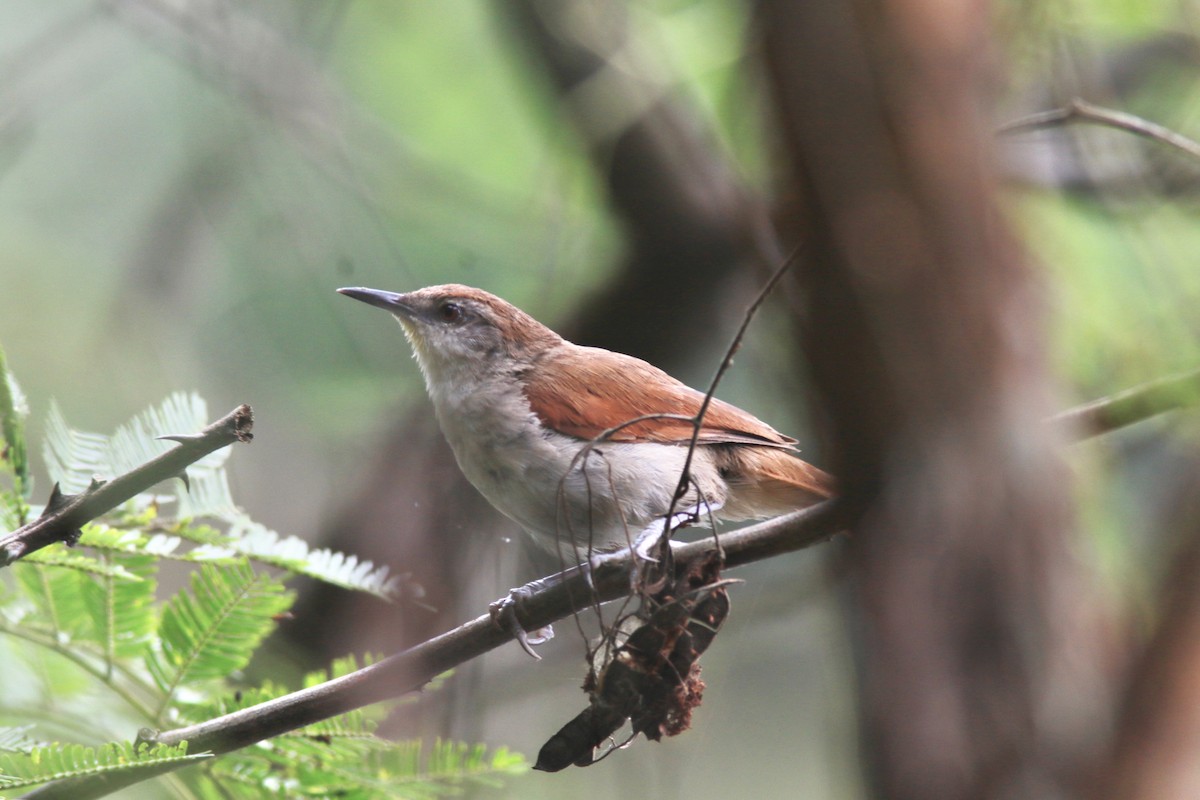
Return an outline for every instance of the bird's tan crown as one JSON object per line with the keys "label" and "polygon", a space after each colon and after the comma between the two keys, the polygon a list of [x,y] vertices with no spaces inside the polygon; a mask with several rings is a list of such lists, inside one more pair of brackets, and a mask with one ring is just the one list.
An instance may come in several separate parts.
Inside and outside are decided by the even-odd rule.
{"label": "bird's tan crown", "polygon": [[461,303],[468,310],[482,317],[499,331],[506,342],[515,347],[543,346],[562,341],[560,336],[525,312],[508,302],[482,289],[459,284],[445,284],[422,288],[403,295],[404,299],[414,307],[433,309],[449,301]]}

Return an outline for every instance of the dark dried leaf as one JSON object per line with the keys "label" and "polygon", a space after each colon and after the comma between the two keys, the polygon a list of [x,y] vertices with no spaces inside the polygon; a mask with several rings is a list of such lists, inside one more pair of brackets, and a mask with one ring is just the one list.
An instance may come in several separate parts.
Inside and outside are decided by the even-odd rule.
{"label": "dark dried leaf", "polygon": [[708,560],[690,563],[688,570],[649,600],[654,610],[647,621],[631,634],[598,676],[590,674],[584,686],[591,696],[591,704],[556,733],[541,749],[534,769],[556,772],[570,765],[585,766],[594,763],[593,752],[630,719],[633,731],[655,741],[684,732],[690,725],[692,712],[701,703],[704,687],[697,658],[708,648],[728,613],[730,605],[725,583],[719,580],[721,561],[715,552]]}

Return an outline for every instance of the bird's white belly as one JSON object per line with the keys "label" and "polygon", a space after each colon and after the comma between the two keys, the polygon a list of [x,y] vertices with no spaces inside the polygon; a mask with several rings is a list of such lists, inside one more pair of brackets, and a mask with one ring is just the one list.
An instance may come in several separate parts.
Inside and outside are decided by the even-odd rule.
{"label": "bird's white belly", "polygon": [[[629,543],[650,523],[668,513],[686,460],[687,446],[653,443],[592,443],[545,429],[527,408],[499,408],[494,394],[490,399],[466,392],[435,397],[439,420],[463,473],[494,507],[529,531],[541,545],[553,549],[559,542],[598,547]],[[724,501],[724,486],[703,447],[691,464],[692,479],[716,506]],[[674,508],[683,510],[698,501],[693,489]]]}
{"label": "bird's white belly", "polygon": [[[598,547],[631,542],[645,527],[668,512],[684,466],[687,449],[683,446],[648,443],[608,443],[593,445],[575,438],[551,432],[527,437],[507,447],[480,447],[480,439],[450,440],[460,466],[469,481],[498,509],[532,534],[542,546],[553,548],[559,542]],[[675,509],[680,510],[696,502],[694,490]],[[704,475],[700,484],[710,486],[715,476]],[[708,463],[700,458],[693,465],[693,473]]]}

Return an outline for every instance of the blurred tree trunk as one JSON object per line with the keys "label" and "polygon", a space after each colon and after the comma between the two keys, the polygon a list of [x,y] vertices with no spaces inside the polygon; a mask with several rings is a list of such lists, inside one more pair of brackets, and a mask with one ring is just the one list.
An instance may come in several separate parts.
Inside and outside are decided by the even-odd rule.
{"label": "blurred tree trunk", "polygon": [[806,250],[800,271],[802,337],[838,475],[854,517],[850,559],[860,658],[862,737],[878,796],[899,800],[1061,796],[1072,792],[1083,762],[1103,733],[1111,701],[1104,680],[1086,672],[1098,665],[1096,613],[1073,553],[1069,478],[1044,421],[1054,408],[1047,369],[1040,288],[997,206],[988,115],[992,61],[987,8],[979,3],[882,0],[818,3],[765,0],[757,10],[791,192],[802,202],[793,225]]}
{"label": "blurred tree trunk", "polygon": [[1115,800],[1192,800],[1200,796],[1200,597],[1200,459],[1194,451],[1188,457],[1160,474],[1160,483],[1170,488],[1163,512],[1149,527],[1177,536],[1177,547],[1168,549],[1166,574],[1159,595],[1157,624],[1131,674],[1121,705],[1118,728],[1111,755],[1101,762],[1091,796]]}

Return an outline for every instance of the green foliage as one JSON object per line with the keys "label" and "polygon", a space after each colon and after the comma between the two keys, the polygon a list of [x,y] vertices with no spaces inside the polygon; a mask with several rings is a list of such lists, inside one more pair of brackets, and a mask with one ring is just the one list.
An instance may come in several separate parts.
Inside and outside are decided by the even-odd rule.
{"label": "green foliage", "polygon": [[178,592],[164,607],[160,616],[158,645],[147,660],[147,665],[158,687],[163,693],[160,715],[165,711],[179,687],[199,681],[217,679],[243,669],[262,640],[274,627],[273,618],[290,607],[292,598],[277,581],[262,573],[256,573],[247,562],[223,568],[205,564],[192,576],[191,591]]}
{"label": "green foliage", "polygon": [[[7,500],[3,504],[11,518],[8,523],[23,521],[27,514],[25,503],[31,490],[31,482],[23,426],[23,418],[26,413],[24,398],[15,379],[8,370],[5,355],[0,347],[0,475],[10,474],[12,482],[11,492],[0,485],[0,498]],[[5,518],[0,518],[0,523],[6,523]]]}
{"label": "green foliage", "polygon": [[[238,759],[223,759],[207,772],[232,796],[252,800],[263,797],[263,787],[273,788],[285,797],[410,798],[432,798],[448,795],[464,782],[495,785],[501,777],[520,774],[528,768],[524,759],[501,747],[489,753],[484,747],[437,740],[427,751],[420,742],[393,743],[369,736],[335,738],[321,734],[301,735],[275,738],[269,745],[254,748]],[[331,760],[328,755],[339,751],[347,756]]]}
{"label": "green foliage", "polygon": [[[40,550],[0,574],[0,662],[5,664],[5,704],[0,709],[0,793],[55,780],[117,771],[144,770],[147,777],[197,761],[177,778],[196,797],[431,797],[443,795],[465,780],[488,781],[526,769],[525,761],[505,751],[441,742],[425,753],[419,742],[390,742],[373,735],[387,704],[357,710],[220,757],[121,741],[143,726],[161,729],[203,721],[287,694],[291,688],[271,682],[248,686],[240,674],[294,600],[283,581],[298,573],[390,600],[396,587],[384,568],[279,535],[252,521],[231,502],[224,470],[227,451],[207,458],[188,473],[194,497],[180,480],[164,485],[84,527],[76,548],[57,545]],[[188,433],[204,426],[208,413],[199,397],[175,395],[108,437],[72,430],[55,408],[50,412],[46,450],[51,476],[69,492],[83,488],[95,473],[110,478],[171,446],[154,438],[165,433]],[[193,567],[186,588],[164,595],[158,569],[167,560]],[[361,662],[351,657],[305,679],[306,687],[355,670]],[[1,520],[13,528],[23,499],[13,491],[0,496]]]}
{"label": "green foliage", "polygon": [[[264,797],[264,785],[287,797],[432,798],[445,795],[465,781],[492,785],[504,776],[520,774],[529,768],[524,758],[503,748],[490,751],[479,745],[437,741],[428,749],[419,741],[391,742],[373,735],[387,708],[377,706],[360,709],[307,726],[222,758],[204,772],[232,797],[255,799]],[[256,705],[286,694],[284,688],[268,684],[203,703],[179,706],[185,722],[196,722]],[[328,671],[314,672],[305,677],[304,686],[313,686],[366,665],[350,656],[335,662]]]}
{"label": "green foliage", "polygon": [[151,775],[156,774],[157,769],[170,764],[179,764],[211,758],[205,754],[188,755],[186,745],[175,747],[161,745],[151,746],[126,743],[112,743],[94,748],[76,744],[66,745],[36,746],[23,751],[0,751],[0,789],[11,791],[47,782],[102,773],[145,771]]}

